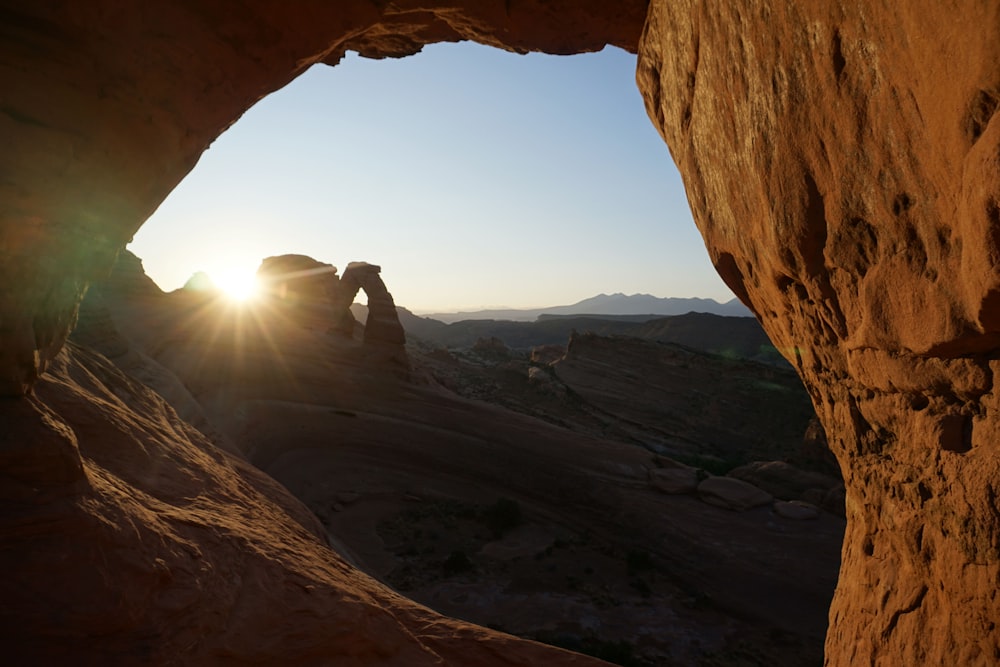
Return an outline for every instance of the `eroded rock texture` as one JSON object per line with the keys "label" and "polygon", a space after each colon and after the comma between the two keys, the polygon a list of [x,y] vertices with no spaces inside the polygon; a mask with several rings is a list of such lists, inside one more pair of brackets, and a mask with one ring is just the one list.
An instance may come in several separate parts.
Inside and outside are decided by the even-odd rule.
{"label": "eroded rock texture", "polygon": [[6,660],[12,664],[144,665],[378,665],[391,666],[490,665],[599,665],[599,661],[445,618],[399,596],[354,569],[325,545],[326,535],[318,520],[279,484],[249,464],[212,446],[201,433],[180,419],[158,394],[123,374],[103,356],[71,344],[58,355],[30,398],[0,401],[0,503],[0,533],[3,537],[0,625]]}
{"label": "eroded rock texture", "polygon": [[[684,174],[692,208],[717,268],[803,375],[844,471],[849,525],[827,647],[829,664],[987,664],[1000,658],[997,633],[1000,521],[998,516],[1000,400],[993,373],[1000,361],[1000,120],[1000,7],[987,1],[932,3],[654,0],[642,39],[638,77],[651,114]],[[86,3],[4,3],[0,9],[0,138],[0,395],[23,395],[60,351],[88,282],[108,272],[117,250],[190,168],[210,142],[256,100],[285,84],[314,62],[337,62],[347,48],[375,57],[405,55],[432,41],[470,39],[515,50],[584,51],[611,43],[635,49],[647,2],[509,0],[425,3],[368,1],[277,3],[208,2],[132,3],[98,0]],[[82,484],[71,432],[27,398],[4,417],[34,434],[31,448],[5,447],[3,462],[30,486]],[[188,601],[166,597],[173,608],[183,609]]]}
{"label": "eroded rock texture", "polygon": [[0,2],[0,71],[3,93],[0,111],[0,286],[0,395],[22,395],[59,350],[75,319],[77,305],[88,283],[107,275],[116,253],[194,164],[212,141],[258,99],[279,88],[316,62],[336,63],[349,48],[373,58],[413,54],[426,43],[470,39],[514,51],[539,50],[562,53],[598,50],[609,43],[635,51],[646,10],[646,0],[611,3],[568,0],[502,0],[426,3],[381,0],[305,1],[287,7],[277,3],[247,3],[236,0],[184,0],[163,5],[128,5],[112,0],[85,3],[24,3],[7,0]]}
{"label": "eroded rock texture", "polygon": [[997,457],[1000,399],[993,377],[1000,364],[1000,140],[1000,7],[994,3],[865,3],[748,1],[728,3],[654,1],[642,41],[638,77],[650,113],[683,173],[692,209],[721,276],[759,317],[774,342],[797,367],[811,393],[846,479],[848,527],[827,646],[827,664],[994,664],[1000,657],[1000,546],[1000,461]]}

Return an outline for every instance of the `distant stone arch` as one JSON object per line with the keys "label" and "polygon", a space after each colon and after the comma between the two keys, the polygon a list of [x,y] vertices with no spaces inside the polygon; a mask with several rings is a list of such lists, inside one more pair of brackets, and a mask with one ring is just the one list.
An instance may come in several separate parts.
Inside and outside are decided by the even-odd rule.
{"label": "distant stone arch", "polygon": [[399,320],[394,301],[380,276],[381,267],[365,262],[350,262],[338,282],[333,297],[335,318],[340,314],[340,321],[335,320],[334,329],[347,334],[352,333],[354,319],[350,307],[360,290],[364,290],[368,298],[368,314],[365,322],[364,337],[365,343],[385,343],[399,345],[405,344],[405,332]]}

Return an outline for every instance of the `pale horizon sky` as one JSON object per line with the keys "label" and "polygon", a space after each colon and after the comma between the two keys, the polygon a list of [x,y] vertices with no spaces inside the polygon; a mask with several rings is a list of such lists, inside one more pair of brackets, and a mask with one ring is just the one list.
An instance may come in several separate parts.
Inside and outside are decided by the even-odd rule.
{"label": "pale horizon sky", "polygon": [[194,272],[252,274],[265,256],[290,253],[305,254],[343,269],[348,262],[361,260],[382,265],[382,276],[397,304],[419,312],[541,307],[574,303],[600,293],[648,293],[656,296],[734,298],[713,269],[689,211],[681,182],[667,149],[647,117],[634,80],[635,56],[616,48],[577,56],[518,55],[469,43],[434,45],[406,59],[373,61],[350,54],[337,67],[317,66],[253,107],[208,149],[199,163],[137,233],[129,248],[142,259],[147,273],[167,292],[183,285]]}

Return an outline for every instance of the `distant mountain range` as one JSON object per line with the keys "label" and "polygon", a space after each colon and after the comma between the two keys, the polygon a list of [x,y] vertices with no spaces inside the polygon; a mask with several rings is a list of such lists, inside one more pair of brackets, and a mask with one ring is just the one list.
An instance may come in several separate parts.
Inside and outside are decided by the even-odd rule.
{"label": "distant mountain range", "polygon": [[695,298],[656,297],[648,294],[631,294],[614,293],[597,295],[574,304],[533,309],[498,309],[445,313],[425,314],[421,316],[447,323],[465,320],[485,320],[534,321],[543,315],[564,316],[597,315],[678,315],[694,312],[737,317],[752,317],[752,312],[735,298],[725,303],[719,303],[713,299]]}

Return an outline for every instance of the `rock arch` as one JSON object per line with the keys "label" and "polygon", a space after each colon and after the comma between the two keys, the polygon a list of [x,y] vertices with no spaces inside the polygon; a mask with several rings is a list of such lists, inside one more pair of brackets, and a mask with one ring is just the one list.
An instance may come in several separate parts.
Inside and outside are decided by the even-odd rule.
{"label": "rock arch", "polygon": [[0,56],[4,95],[0,113],[0,395],[23,396],[62,347],[87,284],[107,272],[123,243],[194,164],[209,143],[250,105],[317,61],[335,64],[348,48],[372,57],[402,57],[430,42],[469,39],[501,48],[571,53],[614,44],[639,52],[638,78],[651,117],[680,165],[696,220],[724,280],[750,305],[807,384],[847,480],[848,531],[827,644],[828,664],[986,664],[999,656],[1000,460],[1000,401],[993,377],[1000,362],[1000,120],[1000,9],[992,2],[896,3],[660,0],[646,1],[509,0],[425,3],[356,0],[297,4],[293,13],[276,3],[178,2],[151,7],[97,0],[81,5],[5,3]]}
{"label": "rock arch", "polygon": [[381,267],[365,262],[350,262],[346,268],[333,298],[335,313],[341,313],[342,317],[334,327],[345,333],[350,333],[353,329],[353,318],[349,309],[359,291],[363,289],[368,298],[368,313],[365,324],[364,337],[365,343],[384,343],[402,346],[405,342],[405,332],[399,320],[394,301],[380,276]]}

